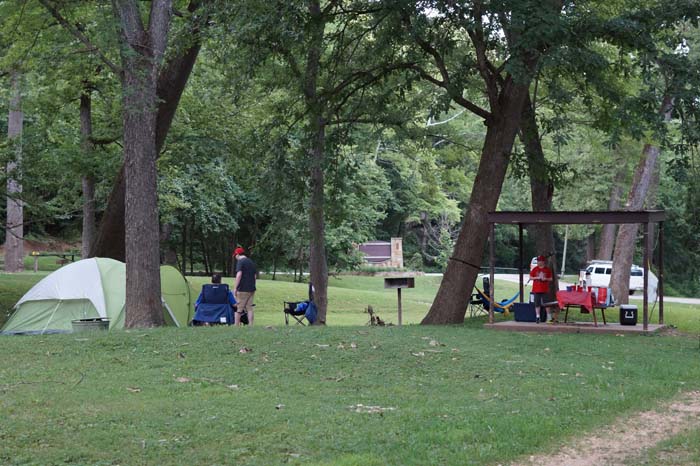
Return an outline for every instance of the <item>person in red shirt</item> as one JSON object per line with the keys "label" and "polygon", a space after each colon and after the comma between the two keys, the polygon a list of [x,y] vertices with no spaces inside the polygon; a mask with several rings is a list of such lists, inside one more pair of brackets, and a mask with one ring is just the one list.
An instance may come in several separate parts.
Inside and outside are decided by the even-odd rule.
{"label": "person in red shirt", "polygon": [[[534,300],[536,319],[536,323],[541,323],[541,310],[545,301],[545,297],[549,290],[550,283],[553,279],[553,274],[551,269],[546,266],[546,256],[537,256],[537,266],[530,271],[530,278],[533,282],[532,289]],[[547,318],[548,322],[553,322],[551,315],[548,311],[547,314]]]}

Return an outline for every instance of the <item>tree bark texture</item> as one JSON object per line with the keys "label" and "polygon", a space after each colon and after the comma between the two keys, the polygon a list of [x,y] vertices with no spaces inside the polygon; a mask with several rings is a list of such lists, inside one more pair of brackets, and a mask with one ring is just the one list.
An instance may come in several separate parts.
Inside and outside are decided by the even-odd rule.
{"label": "tree bark texture", "polygon": [[[547,168],[545,157],[542,147],[536,117],[536,111],[528,93],[523,108],[520,129],[520,138],[525,150],[527,157],[531,191],[531,201],[533,211],[547,212],[551,211],[554,186]],[[529,225],[528,230],[534,235],[537,254],[546,256],[553,273],[553,280],[547,295],[547,301],[556,301],[556,291],[558,291],[558,275],[557,258],[555,250],[553,227],[550,223],[545,225]]]}
{"label": "tree bark texture", "polygon": [[[179,102],[197,58],[201,45],[199,36],[195,33],[194,43],[180,54],[174,55],[163,68],[158,79],[157,89],[158,101],[158,109],[155,134],[156,146],[156,154],[160,153],[175,115]],[[109,257],[118,260],[125,261],[125,256],[124,239],[125,239],[124,223],[125,217],[124,204],[125,188],[124,167],[123,165],[114,182],[98,232],[96,240],[89,256]]]}
{"label": "tree bark texture", "polygon": [[[613,265],[610,286],[618,304],[627,304],[629,300],[629,284],[632,261],[637,243],[638,224],[623,224],[619,228],[615,243],[613,258]],[[644,146],[640,160],[636,168],[632,185],[629,192],[625,210],[630,211],[643,209],[648,196],[650,192],[655,192],[656,188],[651,186],[654,180],[659,181],[656,175],[660,150],[658,146],[649,143]],[[660,113],[667,124],[670,120],[673,108],[673,97],[665,95],[662,102]]]}
{"label": "tree bark texture", "polygon": [[[619,210],[623,193],[622,189],[626,175],[625,165],[618,155],[616,165],[616,172],[613,180],[608,207],[609,211]],[[595,258],[602,260],[611,260],[613,252],[617,225],[611,224],[606,224],[602,226],[598,249]]]}
{"label": "tree bark texture", "polygon": [[514,141],[520,122],[520,116],[529,87],[523,84],[513,86],[510,92],[502,94],[503,111],[487,123],[487,130],[477,173],[462,227],[458,236],[452,256],[449,261],[439,289],[432,305],[421,324],[452,324],[463,323],[467,307],[479,270],[489,230],[487,219],[487,213],[496,209]]}
{"label": "tree bark texture", "polygon": [[309,213],[310,245],[310,260],[309,265],[311,282],[315,290],[314,295],[314,302],[318,310],[317,326],[326,324],[328,301],[327,293],[328,275],[327,258],[325,244],[324,198],[325,142],[325,123],[323,117],[323,105],[318,94],[317,83],[320,66],[320,60],[324,26],[320,4],[317,0],[310,0],[309,5],[309,12],[312,18],[312,25],[303,89],[308,112],[308,138],[310,145],[308,152],[310,160],[310,172],[311,194]]}
{"label": "tree bark texture", "polygon": [[21,106],[21,75],[19,71],[13,70],[11,74],[11,96],[8,119],[8,139],[14,150],[14,159],[6,165],[7,181],[7,211],[4,248],[5,252],[5,262],[4,267],[6,272],[20,272],[24,270],[23,225],[23,203],[21,199],[22,189],[18,167],[21,167],[22,149],[23,112]]}
{"label": "tree bark texture", "polygon": [[[94,178],[91,173],[87,173],[82,176],[83,213],[82,228],[81,258],[88,258],[96,234],[95,217],[95,183]],[[92,135],[92,126],[91,97],[89,89],[85,89],[80,98],[81,149],[83,153],[83,157],[89,160],[94,156],[94,146],[91,141]]]}
{"label": "tree bark texture", "polygon": [[120,22],[122,37],[122,66],[124,149],[125,201],[126,302],[126,313],[125,324],[126,328],[159,326],[164,324],[162,311],[159,268],[160,264],[156,158],[157,79],[159,66],[166,46],[172,5],[170,0],[154,0],[151,4],[148,29],[142,23],[137,2],[133,0],[114,0],[115,13]]}

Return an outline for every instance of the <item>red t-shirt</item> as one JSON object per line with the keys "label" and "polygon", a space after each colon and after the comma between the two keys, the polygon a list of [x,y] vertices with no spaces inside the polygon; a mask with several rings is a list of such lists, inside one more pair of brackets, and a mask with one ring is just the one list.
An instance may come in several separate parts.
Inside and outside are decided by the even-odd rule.
{"label": "red t-shirt", "polygon": [[532,293],[547,293],[549,290],[549,281],[542,280],[538,279],[541,272],[545,278],[550,279],[552,278],[552,272],[550,268],[546,267],[541,267],[537,266],[530,271],[530,276],[533,281]]}

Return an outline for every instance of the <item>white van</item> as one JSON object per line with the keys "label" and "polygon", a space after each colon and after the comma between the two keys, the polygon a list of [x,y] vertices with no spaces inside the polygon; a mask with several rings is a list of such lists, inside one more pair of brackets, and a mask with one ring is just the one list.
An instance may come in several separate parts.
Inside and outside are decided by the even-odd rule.
{"label": "white van", "polygon": [[[609,286],[612,268],[612,261],[595,260],[590,262],[585,271],[587,276],[590,272],[590,286],[601,286],[605,287]],[[629,293],[631,295],[636,291],[642,291],[644,286],[644,269],[636,265],[632,265],[630,274]],[[657,277],[650,270],[649,275],[648,283],[649,291],[648,289],[649,300],[655,300],[658,281]]]}

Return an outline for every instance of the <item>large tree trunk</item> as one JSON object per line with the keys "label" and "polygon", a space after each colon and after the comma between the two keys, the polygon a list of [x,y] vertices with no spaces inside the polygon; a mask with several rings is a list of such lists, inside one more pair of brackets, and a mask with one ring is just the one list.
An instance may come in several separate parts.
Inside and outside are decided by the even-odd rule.
{"label": "large tree trunk", "polygon": [[[629,300],[629,284],[631,267],[635,248],[637,243],[638,224],[622,224],[619,229],[615,243],[613,258],[613,266],[610,284],[617,304],[627,304]],[[660,147],[648,143],[644,146],[641,158],[635,170],[635,174],[626,205],[624,210],[631,211],[642,209],[649,193],[657,190],[652,185],[653,180],[659,180],[655,177],[660,151]],[[673,108],[673,98],[665,94],[660,111],[665,123],[670,121]]]}
{"label": "large tree trunk", "polygon": [[142,25],[138,3],[134,0],[114,1],[115,15],[120,21],[122,40],[122,66],[124,147],[125,204],[126,294],[126,313],[125,326],[129,328],[158,326],[164,324],[162,311],[160,287],[159,227],[158,216],[156,154],[157,79],[159,66],[166,46],[172,5],[170,0],[154,0],[151,4],[148,30]]}
{"label": "large tree trunk", "polygon": [[[174,55],[160,73],[157,86],[158,108],[155,136],[156,144],[156,153],[159,154],[163,146],[170,128],[181,97],[195,63],[201,46],[201,40],[198,33],[198,27],[194,26],[193,43],[181,53]],[[121,261],[125,260],[124,237],[125,239],[124,222],[125,218],[124,205],[125,188],[124,169],[123,165],[114,182],[98,232],[96,240],[91,251],[90,256],[110,257]],[[199,2],[191,2],[190,11],[194,11],[197,7]]]}
{"label": "large tree trunk", "polygon": [[[91,173],[86,173],[82,177],[83,214],[82,231],[81,258],[88,258],[95,236],[96,232],[95,221],[95,183],[94,178]],[[91,139],[92,135],[91,92],[87,85],[80,98],[81,149],[83,153],[83,157],[87,159],[94,157],[94,146]]]}
{"label": "large tree trunk", "polygon": [[[616,165],[616,172],[613,180],[608,207],[608,211],[614,211],[620,208],[623,192],[622,188],[626,175],[626,167],[618,155]],[[598,250],[595,258],[602,260],[611,260],[614,246],[617,225],[613,224],[606,224],[602,226]]]}
{"label": "large tree trunk", "polygon": [[21,199],[22,186],[16,169],[21,165],[22,151],[22,144],[21,137],[23,125],[23,112],[21,108],[21,74],[14,69],[11,74],[11,96],[8,119],[8,139],[14,150],[14,159],[8,163],[6,168],[7,180],[7,211],[4,248],[5,252],[5,262],[4,267],[6,272],[20,272],[24,270],[23,226],[23,203]]}
{"label": "large tree trunk", "polygon": [[487,213],[496,209],[514,141],[520,122],[520,117],[524,102],[528,92],[528,84],[516,84],[501,96],[502,110],[487,122],[487,130],[478,170],[474,183],[469,203],[465,213],[463,224],[439,289],[430,310],[421,322],[425,324],[440,324],[463,323],[469,299],[478,274],[489,229]]}
{"label": "large tree trunk", "polygon": [[[529,95],[525,99],[520,127],[520,135],[527,157],[531,191],[531,199],[533,211],[547,212],[551,211],[554,186],[549,173],[541,143],[536,117],[535,109]],[[535,242],[537,254],[546,256],[553,272],[553,281],[547,296],[547,301],[556,301],[556,292],[558,288],[557,259],[555,249],[553,227],[550,223],[542,225],[531,225],[528,230],[535,235]]]}
{"label": "large tree trunk", "polygon": [[323,107],[318,92],[317,85],[324,28],[320,4],[317,0],[310,0],[309,5],[309,12],[313,19],[313,26],[307,58],[304,92],[307,107],[309,111],[309,122],[308,133],[310,145],[309,152],[311,171],[310,175],[311,191],[309,218],[310,240],[310,278],[314,288],[314,302],[318,311],[318,318],[315,324],[324,325],[326,321],[328,300],[327,293],[328,274],[325,241],[324,200],[325,138],[325,123],[323,117]]}

